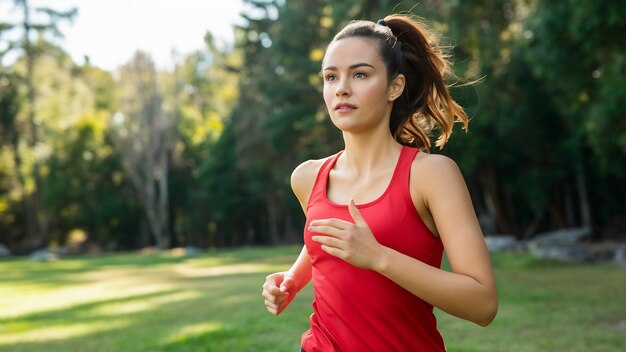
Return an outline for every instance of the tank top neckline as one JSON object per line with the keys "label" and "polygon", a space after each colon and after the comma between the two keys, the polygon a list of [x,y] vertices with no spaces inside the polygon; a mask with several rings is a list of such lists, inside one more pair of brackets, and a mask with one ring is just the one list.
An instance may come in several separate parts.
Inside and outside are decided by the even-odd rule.
{"label": "tank top neckline", "polygon": [[[398,158],[391,178],[383,193],[374,200],[360,204],[356,204],[357,208],[365,208],[376,204],[383,200],[390,191],[395,183],[401,172],[403,162],[407,155],[410,148],[406,146],[402,146],[400,154]],[[341,150],[331,159],[324,171],[323,177],[322,198],[327,204],[336,208],[348,208],[348,204],[339,204],[333,201],[328,198],[328,187],[330,172],[343,152],[345,150]]]}

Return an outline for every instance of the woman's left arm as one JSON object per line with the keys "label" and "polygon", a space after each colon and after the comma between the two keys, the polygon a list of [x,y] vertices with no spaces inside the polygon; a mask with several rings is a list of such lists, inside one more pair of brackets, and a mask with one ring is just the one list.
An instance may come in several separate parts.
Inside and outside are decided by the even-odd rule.
{"label": "woman's left arm", "polygon": [[382,248],[380,257],[373,269],[392,280],[402,287],[449,314],[486,326],[496,317],[498,302],[496,286],[487,248],[462,174],[454,161],[441,155],[427,155],[424,160],[414,161],[423,163],[412,169],[420,177],[412,177],[411,186],[422,202],[424,206],[430,213],[442,242],[452,270],[451,272],[435,268],[387,247]]}
{"label": "woman's left arm", "polygon": [[381,245],[377,242],[367,224],[352,201],[348,207],[355,223],[334,219],[314,220],[308,230],[324,235],[311,238],[322,244],[322,249],[356,266],[376,271],[427,302],[452,315],[486,326],[495,318],[498,303],[495,282],[487,248],[472,205],[468,190],[460,171],[452,160],[442,156],[429,155],[421,160],[417,170],[412,169],[412,174],[419,174],[419,182],[411,180],[411,187],[418,187],[419,199],[430,213],[443,244],[453,272],[446,271],[429,265],[395,250]]}

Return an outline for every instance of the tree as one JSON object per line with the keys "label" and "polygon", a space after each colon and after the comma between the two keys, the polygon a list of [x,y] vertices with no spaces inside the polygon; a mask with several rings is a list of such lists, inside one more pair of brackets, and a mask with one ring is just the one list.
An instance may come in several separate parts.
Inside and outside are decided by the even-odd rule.
{"label": "tree", "polygon": [[479,213],[487,213],[496,222],[492,231],[513,233],[526,239],[543,230],[575,226],[602,227],[611,217],[624,216],[624,201],[613,194],[625,194],[623,172],[615,169],[625,155],[620,143],[623,138],[623,110],[614,102],[625,94],[622,85],[615,83],[624,77],[623,54],[619,35],[624,29],[624,5],[614,1],[598,3],[578,1],[503,1],[485,3],[475,1],[447,2],[440,14],[451,41],[455,45],[454,56],[462,77],[484,78],[479,85],[461,91],[460,100],[473,116],[469,135],[457,134],[444,152],[453,155],[467,176]]}
{"label": "tree", "polygon": [[[22,51],[25,68],[18,75],[24,84],[26,103],[21,106],[24,123],[15,122],[19,125],[20,133],[13,136],[17,139],[20,134],[25,137],[25,143],[33,154],[25,157],[33,160],[29,170],[26,175],[21,172],[25,156],[22,153],[21,143],[19,139],[14,140],[14,159],[18,186],[22,191],[22,197],[28,238],[34,241],[33,246],[38,247],[46,246],[48,241],[48,216],[41,208],[41,199],[43,191],[43,186],[41,166],[43,162],[37,149],[41,139],[40,126],[42,122],[36,114],[37,96],[34,79],[36,62],[42,54],[49,50],[50,46],[44,39],[46,34],[57,38],[62,36],[58,28],[58,23],[63,20],[71,20],[78,12],[74,9],[64,12],[57,11],[50,8],[36,8],[35,11],[43,14],[47,17],[47,21],[41,22],[34,22],[31,18],[32,9],[27,0],[14,0],[15,7],[21,9],[22,13],[21,23],[4,23],[0,25],[2,32],[21,30],[21,37],[16,41],[8,41],[5,49],[0,55],[0,59],[10,51]],[[29,177],[34,180],[34,187],[28,187]],[[34,33],[39,35],[38,40],[33,38]]]}
{"label": "tree", "polygon": [[19,113],[19,93],[17,87],[17,77],[3,69],[0,72],[0,243],[7,245],[14,239],[24,235],[16,231],[14,224],[20,220],[24,211],[24,207],[20,207],[22,211],[19,212],[12,207],[15,202],[15,194],[20,192],[15,192],[16,185],[14,168],[18,157],[17,150],[18,144],[17,117]]}
{"label": "tree", "polygon": [[67,245],[70,233],[77,230],[84,234],[84,244],[110,249],[131,249],[142,244],[143,239],[136,235],[139,231],[137,218],[142,215],[128,179],[124,174],[119,155],[114,148],[107,132],[108,112],[101,110],[90,114],[86,112],[74,123],[65,130],[63,138],[58,138],[54,150],[46,165],[50,170],[45,177],[46,191],[43,203],[51,217],[51,241],[60,246]]}
{"label": "tree", "polygon": [[[208,32],[205,36],[206,49],[192,53],[183,59],[173,73],[183,85],[175,99],[172,93],[165,98],[177,100],[178,119],[176,124],[177,142],[172,163],[171,188],[179,190],[172,195],[171,205],[174,225],[175,237],[179,244],[207,247],[224,246],[238,241],[230,241],[237,238],[235,226],[224,226],[225,221],[234,225],[242,222],[234,217],[245,207],[243,199],[233,207],[232,199],[240,196],[233,190],[231,197],[227,197],[238,176],[232,174],[233,169],[230,167],[234,160],[229,154],[227,143],[218,143],[222,138],[228,118],[238,96],[237,84],[238,80],[237,68],[241,65],[241,52],[231,47],[218,47]],[[220,227],[216,226],[216,218],[219,218]],[[227,232],[223,232],[221,228],[228,228]]]}
{"label": "tree", "polygon": [[113,116],[114,139],[123,160],[123,165],[133,184],[144,210],[157,247],[162,250],[170,247],[169,220],[169,200],[168,183],[169,161],[172,133],[174,122],[172,117],[164,113],[162,105],[162,97],[158,87],[157,73],[153,62],[149,55],[138,51],[129,63],[121,68],[119,82],[119,103],[120,111]]}
{"label": "tree", "polygon": [[626,29],[626,8],[622,2],[616,1],[597,2],[572,0],[556,2],[538,0],[529,17],[525,29],[528,36],[523,55],[532,67],[532,74],[542,81],[552,102],[558,109],[558,116],[567,135],[561,146],[570,163],[568,172],[574,177],[570,183],[577,197],[579,222],[583,225],[589,227],[604,223],[616,216],[624,217],[626,213],[626,191],[623,168],[619,166],[626,157],[626,124],[623,117],[626,111],[621,102],[626,96],[626,90],[622,83],[626,77],[626,63],[624,56],[622,35]]}

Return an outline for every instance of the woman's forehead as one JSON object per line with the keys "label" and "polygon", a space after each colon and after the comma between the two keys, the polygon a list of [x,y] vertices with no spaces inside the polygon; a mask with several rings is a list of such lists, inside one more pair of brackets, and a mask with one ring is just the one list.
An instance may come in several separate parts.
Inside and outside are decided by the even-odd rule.
{"label": "woman's forehead", "polygon": [[378,50],[378,48],[374,41],[366,38],[354,37],[337,40],[331,43],[327,49],[322,64],[322,69],[329,67],[333,67],[337,68],[344,67],[348,67],[352,65],[356,62],[366,62],[375,67],[382,62]]}

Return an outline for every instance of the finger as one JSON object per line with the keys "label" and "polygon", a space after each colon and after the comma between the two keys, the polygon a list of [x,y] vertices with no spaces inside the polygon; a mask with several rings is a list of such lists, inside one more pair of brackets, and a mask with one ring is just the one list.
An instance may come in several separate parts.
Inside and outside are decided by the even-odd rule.
{"label": "finger", "polygon": [[336,238],[328,236],[313,236],[311,239],[314,241],[319,243],[324,246],[338,248],[342,249],[343,247],[343,241],[340,240]]}
{"label": "finger", "polygon": [[311,232],[328,235],[329,236],[338,237],[342,237],[343,233],[344,230],[336,228],[337,227],[327,226],[309,226],[309,231]]}
{"label": "finger", "polygon": [[274,303],[276,302],[279,296],[277,295],[273,295],[266,291],[263,291],[262,294],[262,298],[263,296],[266,300],[271,302]]}
{"label": "finger", "polygon": [[326,245],[322,245],[321,248],[324,251],[329,254],[339,258],[343,259],[344,255],[343,257],[344,252],[342,249],[335,247],[328,246]]}
{"label": "finger", "polygon": [[294,278],[290,275],[286,275],[284,280],[281,284],[279,290],[284,293],[285,292],[292,288],[295,282]]}
{"label": "finger", "polygon": [[286,299],[284,297],[280,297],[282,298],[273,303],[267,300],[264,301],[267,310],[271,313],[275,315],[279,314],[285,309],[286,305],[285,306]]}
{"label": "finger", "polygon": [[283,294],[279,287],[275,286],[276,285],[266,283],[263,287],[263,290],[267,292],[272,295],[279,295]]}
{"label": "finger", "polygon": [[276,309],[278,309],[278,304],[277,304],[266,299],[264,302],[265,306],[269,308]]}
{"label": "finger", "polygon": [[350,199],[348,206],[350,214],[351,215],[353,219],[355,224],[360,224],[358,225],[366,224],[366,223],[355,203],[353,199]]}
{"label": "finger", "polygon": [[267,298],[264,300],[265,305],[271,307],[278,309],[287,299],[288,293],[287,295],[279,297],[275,297]]}
{"label": "finger", "polygon": [[264,307],[266,308],[268,312],[272,313],[273,315],[277,315],[275,314],[279,311],[276,308],[272,307]]}
{"label": "finger", "polygon": [[353,225],[349,222],[344,220],[332,218],[328,219],[322,219],[314,220],[309,223],[309,226],[325,226],[334,227],[340,229],[345,229],[349,228],[350,225]]}
{"label": "finger", "polygon": [[263,294],[263,292],[268,292],[266,293],[272,295],[276,296],[279,296],[284,294],[285,293],[280,290],[280,287],[276,286],[272,281],[266,281],[263,285],[263,289],[260,294]]}
{"label": "finger", "polygon": [[268,283],[272,283],[275,285],[273,286],[278,286],[282,280],[282,275],[279,274],[281,273],[276,273],[266,276],[266,284]]}

